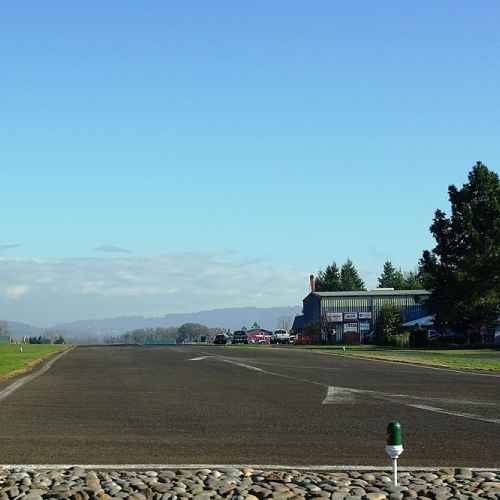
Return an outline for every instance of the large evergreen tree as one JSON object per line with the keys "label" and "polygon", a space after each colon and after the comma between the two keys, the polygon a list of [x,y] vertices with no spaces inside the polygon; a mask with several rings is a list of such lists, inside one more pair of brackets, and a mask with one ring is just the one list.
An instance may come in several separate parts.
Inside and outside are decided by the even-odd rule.
{"label": "large evergreen tree", "polygon": [[388,259],[384,264],[383,271],[378,280],[378,286],[381,288],[393,288],[396,290],[405,290],[422,289],[423,286],[417,272],[412,271],[408,272],[404,272],[400,269],[396,269]]}
{"label": "large evergreen tree", "polygon": [[404,280],[403,289],[412,290],[416,290],[423,289],[423,285],[421,280],[418,274],[418,272],[410,271],[411,272],[404,273]]}
{"label": "large evergreen tree", "polygon": [[324,271],[319,271],[318,275],[315,280],[315,287],[316,291],[324,292],[329,291],[341,291],[340,276],[338,268],[336,262],[332,262],[332,264],[328,265]]}
{"label": "large evergreen tree", "polygon": [[341,269],[340,276],[340,285],[342,291],[360,291],[365,290],[365,285],[353,263],[349,258],[343,265]]}
{"label": "large evergreen tree", "polygon": [[437,243],[432,251],[425,251],[421,260],[420,274],[427,289],[431,290],[428,309],[436,315],[435,325],[441,330],[450,329],[468,334],[476,333],[484,326],[491,327],[500,313],[500,181],[498,175],[481,162],[477,162],[468,176],[468,182],[459,190],[453,185],[449,187],[449,198],[451,205],[451,216],[447,217],[443,211],[437,210],[430,229]]}
{"label": "large evergreen tree", "polygon": [[385,288],[404,289],[405,285],[405,280],[403,274],[401,270],[397,270],[388,259],[384,264],[383,271],[381,275],[378,279],[378,286],[381,288]]}

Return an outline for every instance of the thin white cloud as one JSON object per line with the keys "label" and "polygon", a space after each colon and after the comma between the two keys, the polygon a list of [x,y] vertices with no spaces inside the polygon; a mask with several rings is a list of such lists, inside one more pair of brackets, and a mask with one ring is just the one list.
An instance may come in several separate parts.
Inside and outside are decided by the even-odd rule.
{"label": "thin white cloud", "polygon": [[94,248],[93,251],[96,252],[109,253],[128,254],[133,253],[129,250],[125,248],[113,245],[101,245],[99,246]]}
{"label": "thin white cloud", "polygon": [[30,291],[31,287],[26,285],[14,285],[12,286],[7,286],[5,289],[5,296],[9,299],[13,300],[17,300],[20,299]]}
{"label": "thin white cloud", "polygon": [[0,282],[4,287],[0,299],[2,317],[45,325],[71,320],[129,315],[159,315],[175,312],[190,312],[222,307],[254,306],[261,307],[295,305],[300,303],[307,290],[307,272],[275,265],[264,261],[247,261],[226,255],[185,253],[148,257],[137,257],[126,255],[102,257],[52,259],[0,257]]}
{"label": "thin white cloud", "polygon": [[21,243],[12,243],[10,244],[0,244],[0,251],[8,250],[17,248],[21,246]]}

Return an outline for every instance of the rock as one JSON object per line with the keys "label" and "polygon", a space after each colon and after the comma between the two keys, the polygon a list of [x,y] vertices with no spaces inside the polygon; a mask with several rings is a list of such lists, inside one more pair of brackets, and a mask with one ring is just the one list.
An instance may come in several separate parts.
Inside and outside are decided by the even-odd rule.
{"label": "rock", "polygon": [[262,486],[257,485],[253,485],[249,490],[250,493],[258,497],[259,498],[265,498],[272,495],[272,490],[266,488]]}
{"label": "rock", "polygon": [[18,487],[16,486],[11,486],[11,487],[6,489],[5,491],[9,496],[11,498],[17,497],[20,493]]}
{"label": "rock", "polygon": [[193,499],[194,500],[210,500],[213,495],[212,496],[209,492],[205,492],[194,496]]}
{"label": "rock", "polygon": [[474,474],[479,477],[484,478],[491,480],[495,480],[498,477],[496,473],[492,472],[485,471],[481,471]]}
{"label": "rock", "polygon": [[378,480],[383,482],[386,483],[390,483],[392,482],[392,478],[386,475],[382,475],[377,477]]}
{"label": "rock", "polygon": [[96,478],[93,478],[87,479],[87,487],[92,489],[93,490],[97,490],[101,489],[101,485],[99,480],[96,476]]}
{"label": "rock", "polygon": [[338,493],[333,493],[331,497],[332,500],[343,500],[345,499],[347,495],[345,493],[337,492]]}
{"label": "rock", "polygon": [[172,488],[168,485],[164,483],[159,483],[155,482],[157,483],[151,483],[151,485],[150,485],[153,490],[160,493],[165,493],[170,491],[171,489]]}
{"label": "rock", "polygon": [[456,476],[460,476],[464,478],[471,479],[472,477],[472,470],[469,468],[459,468],[455,469],[455,474]]}
{"label": "rock", "polygon": [[321,492],[321,488],[313,484],[314,485],[307,485],[306,487],[308,491],[312,493],[316,493]]}
{"label": "rock", "polygon": [[431,482],[438,479],[439,477],[438,475],[431,473],[425,473],[420,475],[421,478],[428,482]]}
{"label": "rock", "polygon": [[[363,488],[355,487],[353,488],[351,488],[349,493],[350,493],[351,496],[358,496],[362,497],[368,494],[366,492]],[[378,498],[374,498],[371,500],[379,500]],[[376,493],[371,493],[369,493],[373,495],[374,494],[376,495]],[[384,498],[386,497],[384,494]]]}
{"label": "rock", "polygon": [[37,494],[31,493],[23,497],[23,500],[43,500],[42,496]]}
{"label": "rock", "polygon": [[383,500],[387,498],[387,496],[385,493],[381,492],[379,493],[368,493],[366,494],[366,498],[369,500]]}
{"label": "rock", "polygon": [[389,496],[389,500],[402,500],[403,498],[403,494],[401,493],[391,493]]}
{"label": "rock", "polygon": [[480,483],[480,487],[483,489],[500,489],[500,482],[496,482],[487,481]]}

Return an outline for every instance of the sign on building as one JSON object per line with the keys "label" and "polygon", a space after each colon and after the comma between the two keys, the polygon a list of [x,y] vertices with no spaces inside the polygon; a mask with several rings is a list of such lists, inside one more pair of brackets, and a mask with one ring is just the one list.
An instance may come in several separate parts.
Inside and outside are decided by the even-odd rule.
{"label": "sign on building", "polygon": [[370,323],[366,321],[363,321],[359,323],[359,326],[360,332],[366,332],[370,330]]}
{"label": "sign on building", "polygon": [[341,313],[334,313],[330,312],[326,314],[328,323],[329,322],[342,322],[343,320],[343,314]]}
{"label": "sign on building", "polygon": [[344,321],[354,321],[358,319],[358,313],[354,312],[355,313],[352,312],[348,313],[344,313]]}
{"label": "sign on building", "polygon": [[359,319],[366,319],[371,320],[372,318],[372,312],[359,312],[358,315]]}
{"label": "sign on building", "polygon": [[358,331],[358,324],[356,323],[345,323],[344,326],[344,333],[357,333]]}

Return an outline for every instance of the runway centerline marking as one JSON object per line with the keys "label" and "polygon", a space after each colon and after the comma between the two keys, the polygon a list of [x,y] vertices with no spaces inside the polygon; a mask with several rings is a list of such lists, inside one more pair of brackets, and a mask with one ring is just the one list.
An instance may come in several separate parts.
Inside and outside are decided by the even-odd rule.
{"label": "runway centerline marking", "polygon": [[217,360],[247,369],[274,376],[279,377],[298,382],[321,386],[322,387],[327,387],[326,384],[310,380],[300,378],[267,370],[251,365],[234,360],[229,358],[219,357],[215,357]]}
{"label": "runway centerline marking", "polygon": [[198,356],[200,357],[190,358],[189,361],[198,361],[206,359],[211,357],[213,356]]}

